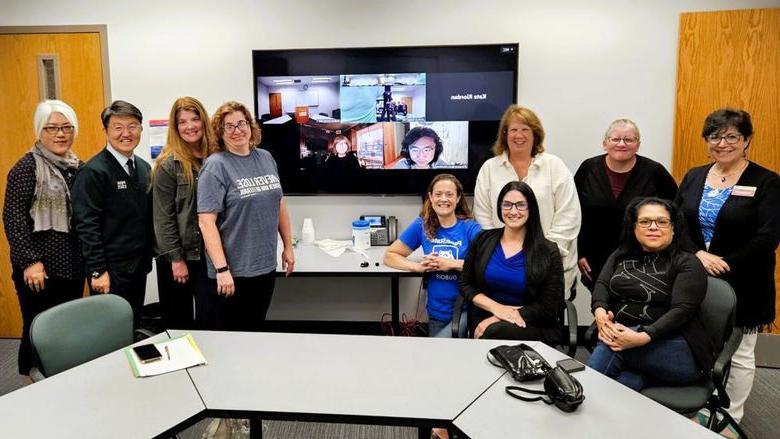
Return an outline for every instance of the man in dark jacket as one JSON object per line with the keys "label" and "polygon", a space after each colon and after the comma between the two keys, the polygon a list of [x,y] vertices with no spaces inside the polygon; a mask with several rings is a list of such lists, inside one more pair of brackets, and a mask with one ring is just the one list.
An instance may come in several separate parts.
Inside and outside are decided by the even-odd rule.
{"label": "man in dark jacket", "polygon": [[76,175],[71,193],[73,209],[74,228],[81,242],[87,275],[92,294],[114,293],[124,298],[131,304],[134,315],[134,326],[137,327],[145,295],[146,278],[151,269],[152,238],[151,199],[148,191],[150,164],[133,154],[140,141],[142,129],[142,115],[138,107],[123,101],[116,101],[102,111],[101,117],[107,140],[107,146],[85,164]]}

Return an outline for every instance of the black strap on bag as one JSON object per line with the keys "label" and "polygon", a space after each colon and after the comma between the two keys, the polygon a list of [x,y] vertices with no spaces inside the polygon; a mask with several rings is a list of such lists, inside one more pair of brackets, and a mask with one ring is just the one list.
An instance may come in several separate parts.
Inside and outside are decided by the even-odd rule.
{"label": "black strap on bag", "polygon": [[[549,405],[553,404],[564,412],[573,412],[585,399],[582,386],[579,381],[568,372],[559,367],[555,367],[546,376],[544,382],[544,390],[530,389],[518,386],[507,386],[505,389],[506,393],[515,398],[525,401],[534,402],[540,400]],[[523,396],[516,392],[522,392],[543,396],[531,397]],[[543,398],[547,395],[547,399]]]}
{"label": "black strap on bag", "polygon": [[543,357],[531,347],[523,343],[518,345],[511,346],[507,345],[501,345],[490,350],[487,357],[489,362],[495,366],[503,368],[509,372],[516,381],[521,382],[544,378],[551,367]]}

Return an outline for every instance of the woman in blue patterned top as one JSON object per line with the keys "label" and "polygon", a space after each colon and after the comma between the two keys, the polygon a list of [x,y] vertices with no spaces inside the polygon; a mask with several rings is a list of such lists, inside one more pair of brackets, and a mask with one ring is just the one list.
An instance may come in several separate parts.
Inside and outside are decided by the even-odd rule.
{"label": "woman in blue patterned top", "polygon": [[[775,251],[780,240],[780,176],[775,172],[750,161],[748,157],[749,147],[754,143],[753,130],[750,114],[742,110],[728,108],[715,111],[707,117],[701,134],[713,163],[691,169],[683,179],[675,202],[683,211],[689,231],[689,247],[698,257],[708,274],[725,279],[733,288],[737,297],[736,325],[746,332],[733,358],[727,389],[731,402],[729,412],[736,421],[740,421],[744,412],[744,404],[750,392],[755,372],[755,359],[754,350],[758,332],[772,324],[775,317]],[[766,145],[771,149],[778,145]]]}

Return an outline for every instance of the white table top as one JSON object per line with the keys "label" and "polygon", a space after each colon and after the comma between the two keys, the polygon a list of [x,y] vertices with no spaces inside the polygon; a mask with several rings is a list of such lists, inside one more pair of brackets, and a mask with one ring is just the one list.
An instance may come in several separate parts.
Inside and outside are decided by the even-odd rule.
{"label": "white table top", "polygon": [[[157,435],[203,411],[205,408],[186,371],[178,371],[154,377],[144,378],[135,378],[123,351],[119,350],[10,393],[0,398],[0,430],[5,438],[45,437],[58,438],[147,438]],[[142,342],[158,341],[168,338],[166,334],[159,334],[153,338]]]}
{"label": "white table top", "polygon": [[[480,398],[455,419],[454,424],[471,438],[495,438],[506,437],[617,438],[646,439],[663,437],[686,438],[716,438],[720,436],[607,377],[587,367],[584,371],[572,374],[583,384],[585,400],[575,412],[565,413],[554,406],[547,405],[542,402],[529,402],[518,400],[505,393],[507,384],[542,389],[541,381],[532,383],[517,383],[507,374],[498,381]],[[567,356],[542,343],[534,347],[551,365]]]}
{"label": "white table top", "polygon": [[[313,244],[300,244],[294,249],[295,259],[295,270],[292,275],[328,275],[341,274],[353,276],[381,276],[391,274],[403,276],[420,276],[420,274],[407,272],[388,267],[382,263],[386,246],[373,246],[364,251],[369,259],[353,251],[347,249],[342,255],[335,257],[329,255]],[[277,272],[283,272],[281,261],[281,248],[278,248],[278,259]],[[411,257],[419,260],[423,255],[418,249]],[[362,262],[369,262],[369,267],[361,267]]]}
{"label": "white table top", "polygon": [[[489,364],[486,359],[486,352],[503,341],[341,335],[219,332],[192,331],[192,335],[208,361],[208,365],[189,369],[190,373],[207,407],[213,409],[277,413],[437,420],[450,421],[503,374],[503,370]],[[172,338],[183,332],[170,331]]]}

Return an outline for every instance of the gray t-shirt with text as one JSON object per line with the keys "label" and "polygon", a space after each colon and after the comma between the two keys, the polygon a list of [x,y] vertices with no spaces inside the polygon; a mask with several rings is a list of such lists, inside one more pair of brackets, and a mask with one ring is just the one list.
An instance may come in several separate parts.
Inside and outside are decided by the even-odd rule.
{"label": "gray t-shirt with text", "polygon": [[[225,255],[233,277],[252,277],[268,273],[276,269],[277,261],[277,246],[280,203],[283,194],[275,161],[266,150],[254,149],[246,157],[227,152],[220,152],[208,157],[201,170],[198,181],[198,213],[217,213],[217,226],[219,230]],[[215,268],[210,258],[207,258],[209,278],[216,278]]]}

